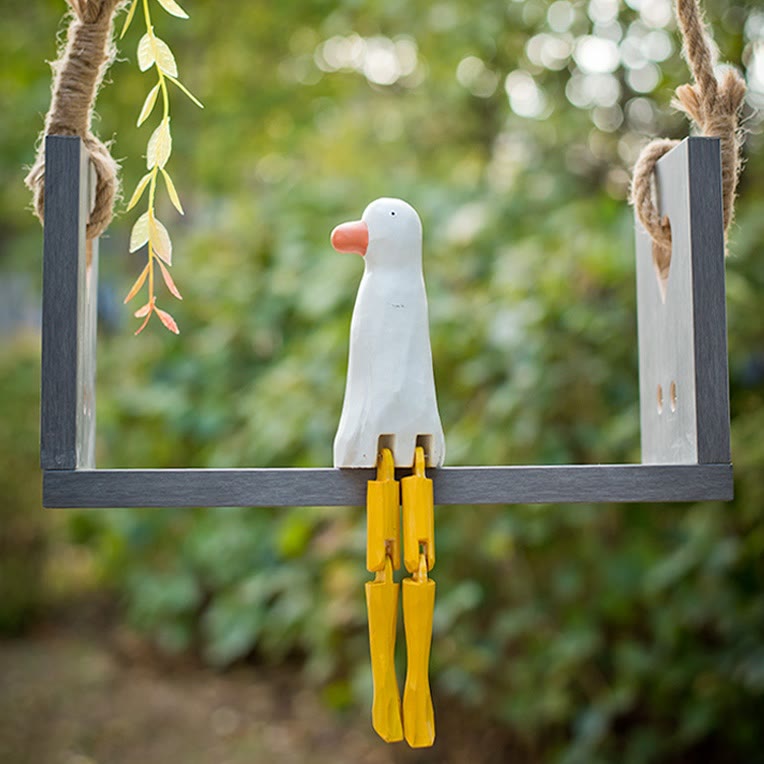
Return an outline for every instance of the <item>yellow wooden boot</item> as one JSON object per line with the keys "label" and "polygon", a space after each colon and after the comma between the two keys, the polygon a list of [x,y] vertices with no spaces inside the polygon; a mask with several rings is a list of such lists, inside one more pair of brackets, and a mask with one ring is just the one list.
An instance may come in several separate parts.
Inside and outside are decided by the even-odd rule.
{"label": "yellow wooden boot", "polygon": [[427,577],[435,562],[433,496],[432,480],[426,479],[424,450],[418,446],[415,456],[414,474],[402,480],[404,536],[404,564],[413,577],[403,579],[403,609],[407,651],[407,670],[403,702],[403,725],[406,741],[414,748],[433,746],[435,737],[434,714],[428,677],[436,583]]}
{"label": "yellow wooden boot", "polygon": [[387,742],[395,742],[403,739],[401,715],[401,703],[394,662],[399,585],[394,583],[390,558],[387,558],[386,570],[377,574],[377,580],[365,584],[368,616],[371,664],[373,683],[372,725],[378,735]]}
{"label": "yellow wooden boot", "polygon": [[393,742],[403,740],[400,697],[394,662],[399,585],[394,583],[393,570],[400,566],[399,487],[394,478],[394,465],[391,451],[384,448],[377,459],[377,480],[367,483],[367,569],[376,573],[375,580],[365,584],[368,619],[373,687],[372,726],[384,741]]}
{"label": "yellow wooden boot", "polygon": [[[407,652],[407,669],[403,702],[403,724],[406,740],[410,746],[415,748],[432,746],[435,738],[434,714],[429,683],[428,673],[436,586],[434,581],[427,578],[426,568],[423,564],[423,576],[403,579],[403,607]],[[424,563],[425,557],[424,553],[421,559]]]}

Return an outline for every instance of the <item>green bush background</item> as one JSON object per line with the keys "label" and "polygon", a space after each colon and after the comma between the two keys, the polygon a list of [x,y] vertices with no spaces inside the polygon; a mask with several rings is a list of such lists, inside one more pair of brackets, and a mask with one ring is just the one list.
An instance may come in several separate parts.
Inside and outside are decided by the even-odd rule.
{"label": "green bush background", "polygon": [[[379,195],[397,195],[412,201],[423,218],[434,360],[450,464],[627,462],[639,460],[637,365],[632,213],[625,201],[628,169],[647,135],[685,135],[687,126],[668,106],[671,89],[688,78],[661,0],[621,3],[612,22],[592,25],[609,4],[524,2],[291,0],[266,4],[187,3],[192,20],[180,23],[155,10],[157,31],[175,50],[183,79],[206,105],[200,113],[177,92],[173,102],[174,155],[169,165],[188,212],[183,220],[160,208],[175,241],[175,278],[186,300],[160,299],[182,326],[177,339],[156,324],[136,340],[133,320],[119,303],[141,266],[141,255],[126,255],[131,214],[118,216],[101,245],[102,288],[98,370],[98,462],[101,467],[318,466],[331,464],[331,444],[343,393],[349,320],[361,265],[328,247],[328,231]],[[454,699],[505,726],[528,762],[754,761],[762,757],[764,705],[764,324],[762,320],[764,157],[761,123],[749,105],[747,161],[727,268],[735,502],[686,505],[443,507],[436,512],[438,590],[431,671],[436,698]],[[118,510],[70,515],[69,534],[91,550],[107,583],[122,595],[124,617],[168,651],[196,650],[216,667],[253,656],[270,663],[298,660],[335,707],[367,703],[370,693],[364,602],[364,521],[361,509]],[[28,209],[22,178],[48,98],[47,58],[52,60],[62,3],[13,1],[2,25],[0,156],[0,267],[5,275],[26,278],[31,300],[39,288],[40,232]],[[32,510],[40,500],[35,455],[37,362],[27,340],[4,343],[0,397],[4,436],[0,478],[7,512],[32,524],[21,536],[39,538]],[[584,69],[573,58],[538,66],[528,42],[543,33],[574,44],[586,35],[642,44],[673,40],[673,53],[646,71],[659,75],[651,88],[624,64],[600,84],[620,88],[615,106],[586,105],[574,92]],[[98,130],[123,162],[128,194],[140,175],[149,128],[133,125],[149,83],[133,63],[137,32],[130,31],[99,100]],[[387,86],[354,71],[321,72],[316,52],[328,39],[351,34],[417,51],[417,71]],[[764,57],[764,15],[755,3],[706,2],[723,55],[749,74]],[[537,119],[513,113],[502,83],[517,69],[532,74],[547,103]],[[764,105],[764,93],[756,91],[750,105]]]}

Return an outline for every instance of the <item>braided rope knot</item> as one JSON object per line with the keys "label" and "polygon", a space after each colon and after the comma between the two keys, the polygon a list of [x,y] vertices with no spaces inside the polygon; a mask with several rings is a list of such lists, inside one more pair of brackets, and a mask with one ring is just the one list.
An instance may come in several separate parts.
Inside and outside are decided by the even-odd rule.
{"label": "braided rope knot", "polygon": [[[714,70],[716,55],[715,48],[702,19],[697,0],[677,0],[676,11],[683,40],[683,53],[690,66],[695,82],[677,87],[671,106],[686,114],[702,135],[720,138],[722,177],[723,217],[725,234],[733,219],[736,189],[741,167],[740,153],[742,144],[740,125],[740,114],[746,92],[745,82],[739,73],[730,66],[720,67],[719,76]],[[659,159],[678,144],[678,140],[656,139],[644,147],[634,167],[631,191],[631,199],[640,222],[654,241],[653,253],[655,264],[662,276],[667,276],[671,255],[671,231],[668,219],[660,216],[654,198],[653,181],[655,165]]]}
{"label": "braided rope knot", "polygon": [[123,4],[125,0],[68,0],[73,16],[68,29],[66,43],[57,61],[52,64],[54,74],[51,105],[47,115],[35,162],[24,181],[33,193],[35,213],[42,222],[44,218],[45,165],[44,135],[68,135],[81,137],[90,157],[97,179],[94,205],[88,220],[87,235],[89,239],[96,238],[105,230],[112,218],[114,204],[119,190],[118,167],[107,146],[93,134],[90,128],[95,97],[104,75],[114,57],[115,51],[112,41],[112,26],[115,13]]}

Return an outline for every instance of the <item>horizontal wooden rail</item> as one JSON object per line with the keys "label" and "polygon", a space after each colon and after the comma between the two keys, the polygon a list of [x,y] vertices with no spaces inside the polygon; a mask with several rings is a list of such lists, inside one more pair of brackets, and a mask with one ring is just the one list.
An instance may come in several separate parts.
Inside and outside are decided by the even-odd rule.
{"label": "horizontal wooden rail", "polygon": [[[365,503],[366,481],[373,477],[373,470],[342,470],[331,468],[242,468],[225,469],[47,470],[44,474],[44,503],[46,507],[73,508],[223,506],[328,506],[361,505]],[[727,464],[683,465],[626,465],[594,465],[450,467],[431,471],[437,504],[481,504],[666,502],[731,499],[733,495],[732,466]]]}

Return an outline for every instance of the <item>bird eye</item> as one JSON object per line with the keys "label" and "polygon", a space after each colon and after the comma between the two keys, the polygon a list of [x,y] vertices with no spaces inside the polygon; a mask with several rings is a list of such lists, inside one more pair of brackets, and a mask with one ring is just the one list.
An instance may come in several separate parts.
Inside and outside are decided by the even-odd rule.
{"label": "bird eye", "polygon": [[396,214],[396,212],[395,211],[391,211],[390,214],[391,216],[395,216]]}

